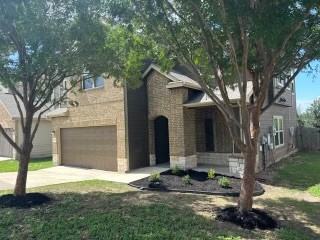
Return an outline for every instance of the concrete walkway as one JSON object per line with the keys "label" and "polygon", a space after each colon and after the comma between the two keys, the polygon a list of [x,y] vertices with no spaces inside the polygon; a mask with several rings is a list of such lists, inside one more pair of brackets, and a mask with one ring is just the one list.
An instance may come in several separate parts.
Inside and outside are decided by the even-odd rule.
{"label": "concrete walkway", "polygon": [[[99,170],[91,169],[76,168],[72,167],[60,166],[40,170],[36,171],[29,171],[28,176],[27,184],[27,188],[43,186],[64,183],[81,181],[97,179],[123,183],[128,183],[147,177],[155,170],[159,172],[165,171],[169,169],[169,164],[167,163],[165,164],[161,164],[156,166],[143,168],[132,171],[131,172],[122,174],[118,173]],[[0,173],[0,190],[10,190],[14,188],[17,173],[9,172],[11,173]]]}
{"label": "concrete walkway", "polygon": [[5,157],[0,157],[0,161],[13,160],[11,158]]}

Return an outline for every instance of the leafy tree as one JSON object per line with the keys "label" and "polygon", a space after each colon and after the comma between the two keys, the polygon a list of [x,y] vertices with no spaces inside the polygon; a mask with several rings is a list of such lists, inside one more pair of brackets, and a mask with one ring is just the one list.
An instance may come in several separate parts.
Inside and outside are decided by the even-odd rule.
{"label": "leafy tree", "polygon": [[309,127],[320,128],[320,98],[316,98],[306,110],[305,112],[299,114],[299,119],[302,124],[303,127]]}
{"label": "leafy tree", "polygon": [[[256,160],[260,131],[259,118],[275,102],[291,83],[300,71],[312,61],[320,56],[319,0],[296,0],[292,1],[284,0],[273,1],[265,0],[246,0],[242,1],[224,0],[203,1],[203,0],[108,0],[109,12],[119,25],[118,29],[127,28],[125,50],[116,50],[121,58],[113,60],[118,61],[124,73],[131,72],[139,72],[142,65],[142,59],[151,58],[161,64],[163,70],[167,70],[177,62],[187,67],[193,74],[196,80],[223,114],[234,142],[244,155],[245,161],[244,173],[238,205],[241,212],[252,211]],[[242,123],[237,120],[232,109],[232,105],[227,92],[227,87],[237,87],[241,97],[239,103],[241,107]],[[285,76],[286,82],[273,99],[267,99],[269,87],[273,79]],[[253,86],[253,92],[249,102],[247,102],[248,86],[250,80]],[[214,89],[220,89],[221,99],[215,94]],[[130,76],[124,79],[130,81]],[[143,47],[149,50],[142,51]]]}
{"label": "leafy tree", "polygon": [[[0,5],[0,83],[11,91],[20,114],[23,137],[22,145],[18,146],[6,133],[0,124],[0,131],[19,154],[19,168],[14,191],[14,195],[24,195],[26,191],[26,185],[28,166],[33,145],[32,143],[38,128],[41,116],[53,106],[63,100],[68,92],[82,79],[76,76],[89,72],[94,76],[106,71],[109,59],[104,56],[105,50],[106,32],[105,25],[100,21],[97,1],[57,0],[1,0]],[[65,78],[74,78],[63,96],[52,100],[52,94],[55,88],[61,85]],[[38,118],[34,124],[34,117]]]}

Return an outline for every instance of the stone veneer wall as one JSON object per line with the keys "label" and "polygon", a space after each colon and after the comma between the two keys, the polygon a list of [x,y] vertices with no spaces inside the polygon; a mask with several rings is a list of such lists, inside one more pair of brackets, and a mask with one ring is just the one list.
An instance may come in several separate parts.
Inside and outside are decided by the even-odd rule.
{"label": "stone veneer wall", "polygon": [[243,171],[244,169],[244,161],[243,157],[238,155],[236,156],[232,156],[234,155],[228,157],[230,158],[228,160],[229,164],[229,171],[232,173],[239,173],[239,171]]}
{"label": "stone veneer wall", "polygon": [[125,111],[124,106],[124,89],[121,87],[116,87],[111,79],[106,79],[104,87],[94,89],[86,90],[75,95],[73,94],[69,94],[70,98],[77,101],[80,104],[76,107],[69,107],[69,117],[60,117],[52,118],[52,125],[54,133],[53,136],[53,160],[56,166],[61,164],[60,128],[86,127],[115,125],[117,128],[117,148],[118,172],[126,172],[129,168],[126,147]]}
{"label": "stone veneer wall", "polygon": [[184,169],[196,167],[197,165],[197,158],[195,146],[195,113],[195,109],[185,109],[182,104],[187,100],[188,94],[188,88],[183,88],[167,89],[166,87],[169,82],[167,78],[157,72],[153,72],[149,77],[148,82],[148,104],[149,134],[149,140],[150,162],[151,166],[156,164],[154,136],[154,119],[161,115],[168,119],[169,129],[169,141],[170,161],[170,165],[173,166],[177,165]]}
{"label": "stone veneer wall", "polygon": [[223,165],[228,166],[228,161],[230,154],[231,153],[222,153],[204,152],[197,152],[197,157],[198,163],[207,164]]}

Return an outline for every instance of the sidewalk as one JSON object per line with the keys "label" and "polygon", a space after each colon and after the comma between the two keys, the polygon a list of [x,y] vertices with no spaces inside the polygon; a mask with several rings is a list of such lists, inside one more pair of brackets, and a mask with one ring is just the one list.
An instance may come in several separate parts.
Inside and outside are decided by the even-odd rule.
{"label": "sidewalk", "polygon": [[[165,171],[169,169],[169,164],[162,164],[152,167],[148,167],[135,170],[128,173],[120,173],[91,169],[76,168],[74,167],[59,166],[35,171],[28,171],[27,189],[28,188],[43,186],[64,183],[81,181],[97,179],[102,180],[124,183],[128,183],[147,177],[155,170],[159,172]],[[11,172],[9,173],[0,173],[0,190],[10,190],[14,188],[17,172]]]}

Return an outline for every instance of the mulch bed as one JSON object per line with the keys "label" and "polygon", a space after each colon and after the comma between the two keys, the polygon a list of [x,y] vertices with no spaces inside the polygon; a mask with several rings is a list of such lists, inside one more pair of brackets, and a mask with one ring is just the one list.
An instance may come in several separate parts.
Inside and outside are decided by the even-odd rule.
{"label": "mulch bed", "polygon": [[22,196],[14,196],[13,194],[9,194],[0,196],[0,207],[3,208],[11,208],[15,207],[22,208],[29,208],[42,205],[46,203],[48,203],[52,201],[52,199],[48,196],[44,194],[38,193],[27,193],[26,195]]}
{"label": "mulch bed", "polygon": [[227,207],[227,208],[219,210],[216,217],[216,220],[226,222],[230,222],[237,225],[242,227],[243,228],[252,230],[257,228],[263,230],[272,230],[278,228],[278,224],[276,220],[272,218],[269,214],[261,210],[256,209],[252,209],[252,211],[250,212],[242,213],[238,211],[237,207]]}
{"label": "mulch bed", "polygon": [[[216,174],[214,179],[212,180],[207,179],[208,175],[207,172],[200,172],[192,170],[182,171],[178,175],[173,174],[171,169],[160,174],[160,182],[150,182],[149,178],[145,178],[130,183],[129,185],[136,187],[140,189],[164,191],[190,192],[194,193],[211,194],[215,195],[234,196],[239,196],[240,190],[240,183],[241,179],[233,177],[227,177],[230,181],[230,188],[224,188],[219,185],[218,182],[222,175]],[[260,184],[256,182],[255,187],[254,195],[256,196],[264,194],[264,190]],[[191,179],[191,184],[185,184],[182,177],[188,174]]]}

